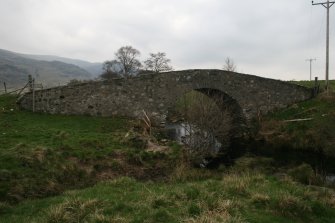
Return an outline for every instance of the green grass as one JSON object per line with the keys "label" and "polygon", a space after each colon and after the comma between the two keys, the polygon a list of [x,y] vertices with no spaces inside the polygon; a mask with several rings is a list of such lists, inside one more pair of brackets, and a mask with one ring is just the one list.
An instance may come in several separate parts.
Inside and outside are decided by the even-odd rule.
{"label": "green grass", "polygon": [[127,119],[115,118],[103,118],[79,116],[68,116],[41,114],[38,114],[25,111],[19,111],[14,102],[15,98],[13,97],[2,97],[0,99],[0,108],[4,109],[0,114],[0,126],[1,130],[0,139],[2,143],[1,148],[12,147],[18,144],[18,142],[31,147],[38,146],[58,146],[61,144],[65,144],[72,147],[81,147],[85,142],[94,141],[104,142],[102,146],[109,148],[117,147],[117,143],[111,136],[117,131],[126,131],[129,126]]}
{"label": "green grass", "polygon": [[[288,175],[277,177],[271,176],[276,170],[271,159],[263,158],[246,157],[239,159],[234,167],[222,167],[216,170],[197,169],[190,166],[189,158],[183,154],[181,146],[174,143],[169,143],[170,149],[168,153],[146,152],[145,141],[135,130],[141,127],[135,121],[119,118],[110,118],[38,114],[19,110],[15,105],[15,98],[1,96],[0,104],[0,223],[31,222],[177,222],[311,222],[333,222],[335,218],[335,194],[333,189],[306,185],[294,182]],[[284,110],[272,115],[272,121],[279,122],[300,112],[305,112],[305,108],[317,107],[316,117],[334,107],[327,99],[319,98],[312,101],[303,103],[292,109]],[[291,171],[292,176],[297,175],[299,171],[305,174],[303,180],[308,179],[309,169],[301,167]],[[292,126],[294,133],[300,129]],[[285,125],[282,130],[288,129]]]}
{"label": "green grass", "polygon": [[[146,139],[141,139],[133,129],[138,125],[135,121],[119,118],[110,118],[79,116],[68,116],[41,114],[24,111],[20,111],[15,104],[15,96],[0,96],[0,201],[17,202],[29,198],[49,196],[58,194],[67,189],[80,188],[92,185],[102,179],[111,178],[121,175],[129,175],[138,178],[148,178],[159,173],[163,176],[169,171],[170,160],[176,158],[177,154],[171,158],[161,154],[144,151],[138,144],[146,142]],[[162,161],[152,164],[152,159]]]}
{"label": "green grass", "polygon": [[[313,81],[289,81],[292,83],[296,84],[310,88],[314,88],[315,84],[315,82]],[[333,91],[335,91],[335,80],[330,80],[329,83],[329,89]],[[325,87],[325,81],[323,80],[319,81],[318,80],[318,84],[320,85],[320,89],[322,92]]]}
{"label": "green grass", "polygon": [[[15,98],[11,96],[1,96],[0,101],[0,179],[4,179],[0,182],[0,200],[4,199],[14,201],[18,201],[28,197],[36,197],[56,194],[72,185],[80,186],[93,184],[94,180],[89,179],[89,174],[83,169],[77,168],[78,163],[71,161],[77,159],[84,161],[106,157],[111,155],[113,151],[122,147],[119,141],[115,139],[114,134],[126,131],[128,121],[121,119],[114,119],[92,118],[80,116],[68,116],[37,114],[25,111],[19,111],[15,104]],[[67,181],[60,186],[61,181]]]}
{"label": "green grass", "polygon": [[[140,182],[130,178],[121,178],[111,181],[100,183],[88,189],[68,191],[61,196],[24,202],[17,206],[9,209],[0,217],[0,222],[95,222],[233,222],[284,222],[333,222],[335,215],[333,191],[309,187],[303,187],[290,181],[280,181],[274,178],[252,172],[240,174],[234,173],[224,174],[218,179],[175,181],[163,183],[155,182]],[[74,221],[80,217],[81,221]]]}
{"label": "green grass", "polygon": [[[323,151],[327,156],[335,156],[335,95],[332,93],[322,93],[311,100],[296,104],[285,109],[279,110],[262,118],[260,133],[266,136],[268,142],[280,145],[286,144],[293,148],[301,150]],[[295,120],[297,119],[310,119],[312,120],[291,122],[288,120]]]}

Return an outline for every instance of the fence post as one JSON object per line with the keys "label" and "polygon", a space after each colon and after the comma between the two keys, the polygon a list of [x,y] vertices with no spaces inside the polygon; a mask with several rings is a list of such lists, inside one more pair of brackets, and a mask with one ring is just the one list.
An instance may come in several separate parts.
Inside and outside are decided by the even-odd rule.
{"label": "fence post", "polygon": [[317,96],[319,92],[319,86],[318,81],[318,77],[315,77],[314,90],[314,96]]}
{"label": "fence post", "polygon": [[33,100],[33,104],[32,102],[33,106],[33,112],[35,112],[35,80],[33,77],[32,82],[32,86]]}
{"label": "fence post", "polygon": [[31,92],[33,89],[33,82],[32,84],[33,80],[33,79],[31,75],[28,75],[28,81],[29,91]]}

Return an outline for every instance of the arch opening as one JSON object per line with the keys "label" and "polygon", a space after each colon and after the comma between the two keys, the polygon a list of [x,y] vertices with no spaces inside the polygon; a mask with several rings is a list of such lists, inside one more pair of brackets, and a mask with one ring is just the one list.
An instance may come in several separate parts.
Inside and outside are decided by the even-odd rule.
{"label": "arch opening", "polygon": [[245,125],[245,120],[243,117],[242,110],[236,101],[231,97],[220,90],[207,88],[198,88],[184,93],[181,97],[176,100],[174,105],[169,109],[167,119],[167,129],[170,130],[170,137],[187,146],[195,159],[193,160],[197,164],[201,161],[207,160],[216,157],[221,157],[229,154],[232,149],[231,147],[233,140],[240,137],[244,134],[242,130]]}

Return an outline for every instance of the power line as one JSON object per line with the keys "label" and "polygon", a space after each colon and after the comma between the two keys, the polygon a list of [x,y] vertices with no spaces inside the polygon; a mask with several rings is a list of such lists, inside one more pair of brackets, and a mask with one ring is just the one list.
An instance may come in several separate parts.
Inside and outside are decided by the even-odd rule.
{"label": "power line", "polygon": [[326,84],[325,84],[327,92],[328,92],[329,88],[329,10],[335,3],[334,1],[331,1],[327,0],[327,2],[318,3],[314,3],[314,1],[312,1],[312,5],[321,5],[327,9],[327,22],[326,39],[326,79]]}
{"label": "power line", "polygon": [[312,79],[312,62],[317,60],[314,58],[315,59],[310,58],[312,59],[307,59],[305,60],[310,62],[310,82]]}

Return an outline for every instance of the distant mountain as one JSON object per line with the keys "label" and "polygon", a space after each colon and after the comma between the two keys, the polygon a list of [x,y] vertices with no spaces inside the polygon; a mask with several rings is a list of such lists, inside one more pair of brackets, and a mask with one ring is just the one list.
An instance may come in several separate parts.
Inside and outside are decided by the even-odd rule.
{"label": "distant mountain", "polygon": [[82,60],[67,58],[57,56],[45,55],[34,55],[24,54],[20,54],[21,56],[32,59],[46,61],[58,61],[66,63],[75,65],[81,68],[82,68],[93,75],[95,77],[97,77],[102,74],[102,63],[94,63]]}
{"label": "distant mountain", "polygon": [[[53,60],[54,61],[48,61],[33,59],[23,55],[5,50],[0,50],[0,82],[1,82],[5,82],[9,88],[16,88],[24,86],[26,84],[29,74],[35,78],[37,83],[42,83],[46,87],[56,86],[67,83],[72,79],[76,79],[80,80],[91,79],[94,77],[92,74],[76,65]],[[1,83],[0,90],[2,87],[2,83]]]}

